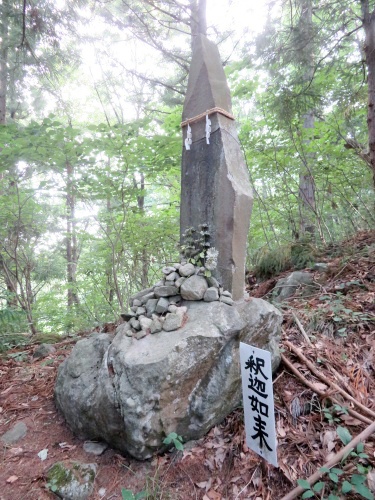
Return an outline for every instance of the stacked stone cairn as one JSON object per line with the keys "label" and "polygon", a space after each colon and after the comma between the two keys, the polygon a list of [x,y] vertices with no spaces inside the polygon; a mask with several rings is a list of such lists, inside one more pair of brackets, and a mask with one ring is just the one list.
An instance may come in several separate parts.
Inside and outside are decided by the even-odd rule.
{"label": "stacked stone cairn", "polygon": [[234,303],[230,292],[224,290],[214,277],[204,275],[208,273],[205,267],[198,266],[186,261],[162,268],[164,278],[152,287],[139,292],[130,298],[130,311],[120,315],[126,321],[119,326],[117,332],[121,331],[127,335],[138,340],[149,334],[155,334],[163,330],[168,332],[176,330],[183,326],[187,319],[187,307],[182,305],[182,301],[203,301],[207,302],[220,301],[230,306]]}

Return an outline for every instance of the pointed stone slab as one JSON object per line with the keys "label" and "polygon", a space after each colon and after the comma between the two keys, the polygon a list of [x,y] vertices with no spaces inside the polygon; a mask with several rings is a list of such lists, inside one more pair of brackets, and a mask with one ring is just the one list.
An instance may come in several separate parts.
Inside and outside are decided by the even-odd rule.
{"label": "pointed stone slab", "polygon": [[[181,184],[181,208],[180,223],[181,235],[190,227],[198,228],[200,224],[208,223],[211,236],[211,245],[219,251],[218,266],[214,273],[224,288],[232,292],[234,300],[242,299],[244,293],[246,248],[252,204],[252,191],[250,185],[248,172],[240,146],[234,121],[219,113],[210,115],[211,125],[210,145],[206,145],[205,118],[191,124],[192,136],[191,150],[183,149]],[[215,44],[211,42],[203,35],[199,35],[195,40],[186,96],[183,113],[183,120],[190,119],[218,106],[231,114],[231,104],[230,93],[218,50]],[[183,127],[183,141],[186,137],[187,127]]]}

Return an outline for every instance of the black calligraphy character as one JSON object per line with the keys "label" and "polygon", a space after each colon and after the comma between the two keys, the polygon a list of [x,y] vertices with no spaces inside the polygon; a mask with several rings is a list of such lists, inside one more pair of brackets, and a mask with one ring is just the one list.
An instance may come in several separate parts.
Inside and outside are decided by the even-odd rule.
{"label": "black calligraphy character", "polygon": [[265,438],[266,437],[268,437],[268,433],[265,432],[266,421],[262,419],[260,415],[258,415],[254,418],[255,424],[256,425],[252,428],[257,432],[250,438],[255,439],[259,438],[259,445],[260,449],[263,449],[263,445],[265,445],[268,450],[272,452],[272,449],[268,444]]}
{"label": "black calligraphy character", "polygon": [[264,403],[261,401],[259,401],[257,397],[253,395],[247,397],[251,400],[250,401],[252,411],[259,413],[263,416],[268,417],[268,405]]}
{"label": "black calligraphy character", "polygon": [[250,389],[263,398],[267,398],[268,397],[266,391],[266,385],[264,381],[260,380],[256,377],[253,379],[250,374],[248,388]]}
{"label": "black calligraphy character", "polygon": [[265,380],[268,380],[268,378],[261,369],[264,368],[265,364],[265,360],[260,358],[256,357],[254,361],[254,355],[251,355],[249,359],[246,361],[245,365],[245,369],[249,369],[251,373],[253,373],[257,376],[259,372],[263,376]]}

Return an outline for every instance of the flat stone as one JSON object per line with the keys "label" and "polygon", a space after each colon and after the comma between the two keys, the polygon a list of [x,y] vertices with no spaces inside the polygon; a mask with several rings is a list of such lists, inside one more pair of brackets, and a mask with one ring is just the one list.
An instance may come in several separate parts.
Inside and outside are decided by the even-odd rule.
{"label": "flat stone", "polygon": [[152,299],[156,297],[154,293],[155,292],[151,292],[145,295],[140,299],[142,304],[143,305],[147,303],[148,301],[148,300]]}
{"label": "flat stone", "polygon": [[178,309],[178,307],[174,304],[170,304],[168,308],[168,311],[172,313],[176,312]]}
{"label": "flat stone", "polygon": [[108,447],[107,443],[92,441],[85,441],[83,445],[83,448],[85,452],[99,456],[103,454],[104,452]]}
{"label": "flat stone", "polygon": [[142,305],[142,302],[138,299],[134,299],[132,303],[133,306],[138,307]]}
{"label": "flat stone", "polygon": [[138,341],[139,340],[143,338],[147,335],[147,332],[145,330],[141,330],[137,332],[136,332],[135,337]]}
{"label": "flat stone", "polygon": [[131,330],[131,325],[127,322],[120,324],[116,329],[116,334],[121,333],[125,333],[130,330]]}
{"label": "flat stone", "polygon": [[169,301],[167,298],[161,297],[158,301],[157,306],[156,304],[155,312],[159,314],[162,314],[168,310],[169,305]]}
{"label": "flat stone", "polygon": [[129,309],[132,309],[130,310],[136,314],[136,312],[139,306],[134,306],[134,305]]}
{"label": "flat stone", "polygon": [[169,331],[173,331],[178,329],[182,326],[184,317],[180,314],[174,313],[168,313],[164,322],[163,326],[163,330],[169,332]]}
{"label": "flat stone", "polygon": [[157,287],[164,286],[165,284],[165,280],[161,280],[157,282],[154,286],[155,288]]}
{"label": "flat stone", "polygon": [[120,315],[123,320],[127,322],[131,320],[131,319],[135,317],[135,312],[133,311],[130,312],[122,313]]}
{"label": "flat stone", "polygon": [[325,272],[328,268],[328,264],[326,263],[315,263],[312,270],[320,272]]}
{"label": "flat stone", "polygon": [[182,298],[186,300],[202,300],[206,291],[208,288],[207,282],[205,278],[201,276],[193,275],[186,280],[181,286],[180,291]]}
{"label": "flat stone", "polygon": [[232,298],[232,295],[229,291],[225,290],[222,292],[221,291],[221,296],[224,296]]}
{"label": "flat stone", "polygon": [[179,278],[175,281],[175,285],[177,288],[181,288],[180,287],[184,282],[187,278],[185,277],[181,277]]}
{"label": "flat stone", "polygon": [[129,322],[129,323],[133,329],[137,330],[141,330],[139,329],[141,328],[139,320],[135,319],[137,318],[132,318]]}
{"label": "flat stone", "polygon": [[234,302],[232,298],[224,295],[221,295],[220,297],[220,301],[224,303],[225,304],[230,305],[230,306],[234,304]]}
{"label": "flat stone", "polygon": [[167,275],[166,279],[166,284],[168,284],[167,282],[171,282],[172,280],[172,282],[180,278],[179,274],[177,272],[173,272],[168,275]]}
{"label": "flat stone", "polygon": [[172,285],[163,285],[165,286],[155,287],[154,294],[155,292],[155,297],[159,298],[162,297],[167,297],[177,295],[178,291],[177,287]]}
{"label": "flat stone", "polygon": [[163,274],[168,275],[171,273],[176,271],[176,268],[172,266],[167,266],[162,269]]}
{"label": "flat stone", "polygon": [[17,422],[13,427],[0,437],[0,440],[4,443],[8,445],[14,444],[26,436],[28,430],[26,424],[23,422]]}
{"label": "flat stone", "polygon": [[134,332],[133,329],[130,329],[126,331],[125,335],[128,337],[133,337]]}
{"label": "flat stone", "polygon": [[143,315],[146,314],[146,308],[142,307],[138,307],[136,312],[137,316]]}
{"label": "flat stone", "polygon": [[179,270],[181,266],[181,264],[179,263],[175,263],[174,265],[173,263],[173,268],[174,266],[176,270]]}
{"label": "flat stone", "polygon": [[180,267],[179,272],[180,276],[183,277],[188,277],[193,275],[194,273],[195,275],[195,267],[193,264],[189,263],[186,264]]}
{"label": "flat stone", "polygon": [[133,303],[135,299],[137,299],[141,300],[142,297],[152,292],[153,292],[154,287],[150,287],[139,292],[130,297],[129,301],[131,305]]}
{"label": "flat stone", "polygon": [[220,288],[220,285],[216,278],[215,279],[212,275],[211,277],[206,277],[207,282],[209,287],[214,287],[218,289]]}
{"label": "flat stone", "polygon": [[215,301],[219,299],[219,294],[217,288],[213,287],[211,287],[207,289],[204,295],[203,300],[206,302],[211,302]]}
{"label": "flat stone", "polygon": [[146,312],[147,316],[151,317],[154,312],[155,312],[157,303],[158,303],[158,299],[154,298],[156,299],[149,299],[146,304]]}
{"label": "flat stone", "polygon": [[146,331],[151,328],[150,327],[152,323],[152,319],[145,317],[140,317],[139,320],[141,327],[142,330]]}
{"label": "flat stone", "polygon": [[181,301],[182,300],[181,295],[177,295],[169,297],[169,303],[172,304],[179,304]]}
{"label": "flat stone", "polygon": [[66,500],[85,500],[92,497],[94,489],[94,483],[97,468],[96,464],[84,464],[77,462],[70,461],[56,463],[47,471],[47,482],[56,486],[56,490],[54,492],[57,496]]}
{"label": "flat stone", "polygon": [[157,333],[161,331],[162,331],[163,324],[158,317],[157,319],[153,319],[150,328],[150,333],[153,334]]}
{"label": "flat stone", "polygon": [[52,345],[51,344],[41,343],[35,350],[33,354],[34,359],[35,358],[40,359],[47,357],[47,356],[56,352],[56,348]]}

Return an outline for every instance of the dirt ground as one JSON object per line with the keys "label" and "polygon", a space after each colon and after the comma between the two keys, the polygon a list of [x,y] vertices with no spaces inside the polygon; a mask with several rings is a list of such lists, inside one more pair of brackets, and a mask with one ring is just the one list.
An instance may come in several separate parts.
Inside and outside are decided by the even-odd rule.
{"label": "dirt ground", "polygon": [[[145,462],[138,462],[109,448],[99,457],[85,453],[82,441],[75,438],[55,409],[53,398],[53,389],[58,366],[69,354],[75,343],[68,339],[55,345],[56,352],[40,361],[33,358],[34,345],[9,351],[0,356],[0,436],[18,422],[24,422],[28,430],[26,436],[12,446],[1,445],[0,500],[55,499],[46,482],[46,472],[55,462],[67,459],[98,464],[93,499],[121,499],[121,489],[125,488],[137,493],[145,490],[150,499],[194,500],[280,499],[295,487],[298,479],[307,479],[345,446],[336,429],[345,427],[353,439],[375,420],[375,231],[360,234],[343,245],[339,253],[334,248],[325,256],[329,266],[326,273],[313,275],[320,289],[309,297],[296,297],[281,306],[284,314],[283,333],[283,360],[274,378],[274,387],[279,469],[267,464],[246,447],[242,408],[237,408],[220,426],[214,427],[204,439],[186,445],[183,452],[173,451]],[[350,482],[353,474],[366,476],[366,485],[371,488],[371,467],[375,466],[375,434],[366,439],[363,456],[350,456],[336,467],[340,469],[338,481],[325,479],[322,491],[315,494],[315,498],[329,498],[330,494],[342,499],[341,487],[344,481]],[[259,285],[252,285],[250,296],[265,297],[276,283],[273,279]],[[37,453],[48,448],[47,460],[41,460]],[[364,498],[353,491],[344,498]],[[306,339],[306,335],[312,340],[311,346]]]}

